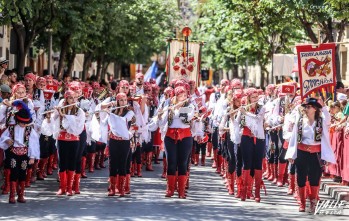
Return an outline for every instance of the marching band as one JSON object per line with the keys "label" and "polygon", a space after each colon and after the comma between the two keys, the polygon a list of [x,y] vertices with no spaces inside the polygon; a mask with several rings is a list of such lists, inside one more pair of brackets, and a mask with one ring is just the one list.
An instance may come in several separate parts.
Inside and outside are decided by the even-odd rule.
{"label": "marching band", "polygon": [[[36,78],[35,74],[29,73],[25,77],[25,84],[15,84],[11,90],[11,97],[4,97],[0,109],[0,122],[1,126],[0,147],[5,152],[4,169],[5,181],[2,187],[2,194],[9,194],[9,203],[15,203],[16,191],[18,195],[17,202],[24,203],[24,191],[34,179],[43,180],[58,166],[59,189],[57,195],[69,195],[80,194],[80,178],[87,178],[86,170],[91,173],[104,167],[104,160],[109,158],[109,186],[107,196],[124,196],[131,193],[130,187],[131,177],[142,177],[143,165],[147,171],[153,171],[152,164],[158,162],[159,154],[163,150],[163,168],[162,177],[167,179],[166,197],[173,197],[178,191],[178,198],[185,199],[188,194],[190,171],[191,164],[198,166],[201,158],[201,166],[205,166],[206,156],[210,156],[213,149],[213,169],[225,179],[228,193],[243,201],[250,199],[261,203],[261,189],[265,189],[264,180],[269,180],[279,188],[288,183],[287,195],[297,194],[300,212],[305,211],[306,198],[310,199],[310,211],[314,210],[318,199],[319,183],[325,166],[337,163],[330,143],[330,132],[331,119],[330,110],[322,99],[308,98],[303,102],[296,93],[298,85],[293,82],[277,85],[268,85],[265,92],[252,88],[243,89],[242,84],[238,79],[222,80],[216,91],[208,93],[200,93],[195,81],[173,80],[161,95],[160,89],[154,81],[144,83],[144,76],[138,72],[134,84],[122,79],[114,90],[105,87],[96,82],[87,83],[75,81],[61,85],[50,76]],[[283,93],[281,89],[284,85],[294,87],[294,93]],[[338,116],[337,123],[343,119]]]}

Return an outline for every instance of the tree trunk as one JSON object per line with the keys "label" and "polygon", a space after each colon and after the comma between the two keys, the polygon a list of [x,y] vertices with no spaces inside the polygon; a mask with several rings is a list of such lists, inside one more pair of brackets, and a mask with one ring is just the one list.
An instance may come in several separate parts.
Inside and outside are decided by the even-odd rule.
{"label": "tree trunk", "polygon": [[92,53],[90,52],[86,52],[88,53],[85,53],[83,65],[82,80],[83,81],[85,81],[88,73],[89,67],[91,63],[92,57]]}
{"label": "tree trunk", "polygon": [[107,70],[110,63],[111,62],[104,62],[103,65],[101,75],[103,80],[104,78],[105,80],[105,75],[107,74]]}
{"label": "tree trunk", "polygon": [[17,68],[18,74],[19,76],[23,76],[25,62],[26,52],[25,54],[24,40],[25,36],[21,26],[14,23],[12,23],[12,26],[16,34],[17,40]]}
{"label": "tree trunk", "polygon": [[[103,67],[104,59],[104,55],[100,55],[97,60],[97,71],[96,75],[97,79],[100,79],[101,77],[101,75]],[[104,77],[103,75],[102,78]]]}
{"label": "tree trunk", "polygon": [[71,76],[74,63],[74,62],[76,55],[76,51],[74,50],[72,50],[72,52],[67,54],[67,74],[68,72],[70,76]]}
{"label": "tree trunk", "polygon": [[64,62],[67,52],[71,35],[69,35],[61,38],[61,48],[59,61],[58,66],[57,73],[58,79],[61,79],[63,75],[63,72]]}

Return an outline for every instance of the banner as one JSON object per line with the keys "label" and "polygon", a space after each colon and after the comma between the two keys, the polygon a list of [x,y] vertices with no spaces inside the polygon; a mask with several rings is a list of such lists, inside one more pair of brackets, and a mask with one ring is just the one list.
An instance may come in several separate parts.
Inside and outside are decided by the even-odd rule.
{"label": "banner", "polygon": [[173,79],[180,79],[195,80],[197,83],[199,78],[200,72],[200,51],[201,47],[200,43],[189,42],[187,47],[186,42],[176,40],[172,40],[169,44],[168,65],[167,69],[168,79],[170,81]]}
{"label": "banner", "polygon": [[335,53],[336,51],[334,42],[327,44],[320,44],[318,47],[310,45],[306,45],[296,46],[297,50],[298,58],[298,63],[300,83],[301,95],[302,99],[306,97],[313,96],[321,96],[325,100],[329,98],[335,99],[336,70],[335,61]]}

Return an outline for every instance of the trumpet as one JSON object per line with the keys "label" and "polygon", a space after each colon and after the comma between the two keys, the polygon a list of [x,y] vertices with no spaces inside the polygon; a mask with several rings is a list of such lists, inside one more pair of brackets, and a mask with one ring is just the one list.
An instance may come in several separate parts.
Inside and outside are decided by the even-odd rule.
{"label": "trumpet", "polygon": [[[78,102],[75,103],[67,105],[61,107],[57,106],[58,107],[62,109],[65,108],[72,106],[78,105],[80,103]],[[55,109],[51,109],[53,110],[46,111],[40,114],[42,114],[43,115],[49,113],[51,113],[55,111]]]}

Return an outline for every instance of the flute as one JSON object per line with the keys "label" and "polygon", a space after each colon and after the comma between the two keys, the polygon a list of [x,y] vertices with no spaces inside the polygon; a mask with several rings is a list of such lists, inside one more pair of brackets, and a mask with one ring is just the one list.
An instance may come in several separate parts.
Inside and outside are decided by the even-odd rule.
{"label": "flute", "polygon": [[279,125],[269,128],[265,129],[268,131],[278,128],[283,126],[285,124],[279,124]]}
{"label": "flute", "polygon": [[91,113],[96,113],[105,112],[112,111],[117,109],[124,108],[129,106],[131,105],[126,105],[122,106],[116,107],[107,108],[100,110],[98,110]]}
{"label": "flute", "polygon": [[258,101],[256,102],[254,102],[250,104],[243,106],[240,107],[232,111],[230,111],[225,115],[229,115],[237,112],[242,108],[246,108],[254,104],[258,103]]}
{"label": "flute", "polygon": [[157,113],[154,117],[165,112],[166,111],[170,109],[172,109],[188,101],[189,100],[191,99],[189,98],[186,99],[174,105],[165,107],[165,108]]}
{"label": "flute", "polygon": [[[62,108],[60,109],[72,106],[77,105],[80,103],[78,102],[71,104],[60,107],[58,106],[56,107]],[[53,110],[46,111],[40,114],[42,114],[43,115],[49,113],[51,113],[55,111],[55,109],[51,109]]]}

